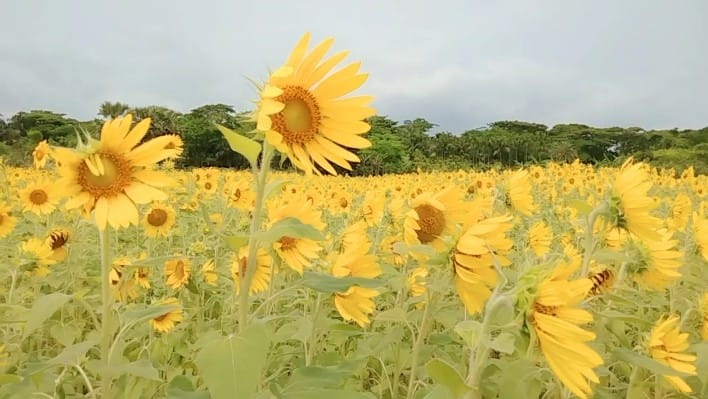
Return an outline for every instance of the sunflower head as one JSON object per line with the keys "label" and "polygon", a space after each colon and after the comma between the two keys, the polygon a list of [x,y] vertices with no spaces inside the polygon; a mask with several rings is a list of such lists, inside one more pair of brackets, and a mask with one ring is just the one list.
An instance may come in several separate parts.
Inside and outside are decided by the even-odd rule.
{"label": "sunflower head", "polygon": [[52,249],[53,253],[52,255],[53,259],[59,262],[63,261],[68,255],[68,250],[67,245],[70,239],[71,235],[68,229],[57,229],[51,231],[45,241],[46,244]]}

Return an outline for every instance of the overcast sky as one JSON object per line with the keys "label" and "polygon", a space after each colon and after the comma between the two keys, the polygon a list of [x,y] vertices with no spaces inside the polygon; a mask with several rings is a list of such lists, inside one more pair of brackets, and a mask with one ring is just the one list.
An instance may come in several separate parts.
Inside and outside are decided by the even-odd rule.
{"label": "overcast sky", "polygon": [[6,118],[21,110],[50,109],[82,120],[95,117],[100,103],[106,100],[126,102],[133,106],[162,105],[183,112],[207,103],[225,103],[247,111],[257,95],[247,79],[265,80],[268,69],[279,66],[303,32],[311,31],[315,42],[330,36],[337,38],[333,50],[351,49],[349,60],[361,60],[370,77],[360,92],[374,95],[378,113],[400,121],[422,117],[440,126],[435,129],[459,133],[497,120],[516,119],[549,124],[575,122],[601,126],[639,126],[647,128],[695,128],[708,126],[708,0],[481,1],[445,0],[410,1],[268,0],[249,1],[229,0],[134,0],[112,1],[86,0],[0,0],[0,113]]}

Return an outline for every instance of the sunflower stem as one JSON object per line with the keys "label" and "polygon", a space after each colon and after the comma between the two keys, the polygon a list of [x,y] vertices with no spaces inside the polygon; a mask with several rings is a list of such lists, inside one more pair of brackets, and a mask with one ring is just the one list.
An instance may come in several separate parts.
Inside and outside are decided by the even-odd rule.
{"label": "sunflower stem", "polygon": [[312,314],[312,328],[310,336],[308,342],[307,350],[306,351],[305,366],[310,366],[311,363],[314,356],[317,340],[318,331],[317,330],[317,321],[320,313],[321,307],[321,293],[318,292],[316,300]]}
{"label": "sunflower stem", "polygon": [[111,296],[109,275],[111,266],[110,227],[103,229],[99,229],[100,254],[101,268],[102,306],[101,332],[100,349],[102,366],[100,371],[101,389],[102,398],[107,399],[111,397],[111,376],[109,368],[109,355],[111,344],[111,339],[112,331],[111,320],[112,300]]}
{"label": "sunflower stem", "polygon": [[585,249],[583,257],[581,273],[581,277],[587,276],[589,268],[590,261],[596,245],[597,243],[594,234],[594,226],[599,216],[605,213],[609,210],[609,204],[604,200],[600,205],[591,211],[587,218],[587,229],[585,233],[584,244]]}
{"label": "sunflower stem", "polygon": [[424,342],[428,326],[429,316],[432,305],[432,294],[427,290],[428,295],[425,304],[425,309],[422,318],[421,324],[412,349],[411,360],[411,368],[406,395],[406,399],[411,399],[414,395],[414,385],[416,381],[417,364],[420,350]]}
{"label": "sunflower stem", "polygon": [[238,329],[240,333],[244,332],[248,324],[249,302],[249,293],[251,284],[256,270],[257,252],[259,243],[255,234],[261,230],[261,221],[265,200],[264,196],[266,183],[271,161],[273,154],[273,147],[266,141],[263,142],[263,148],[261,164],[258,171],[254,166],[253,170],[256,176],[255,204],[251,219],[250,230],[248,245],[248,254],[245,273],[240,280],[239,305],[238,309],[239,317]]}

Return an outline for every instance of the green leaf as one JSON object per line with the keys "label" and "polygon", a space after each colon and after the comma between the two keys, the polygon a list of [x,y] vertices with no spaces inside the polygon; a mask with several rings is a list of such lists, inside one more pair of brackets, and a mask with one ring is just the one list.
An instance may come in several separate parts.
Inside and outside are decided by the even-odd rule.
{"label": "green leaf", "polygon": [[406,314],[401,308],[395,307],[397,308],[390,309],[377,314],[374,319],[378,321],[403,322],[406,322],[407,319]]}
{"label": "green leaf", "polygon": [[253,324],[240,336],[233,335],[210,342],[196,355],[195,362],[199,369],[200,374],[204,381],[213,399],[249,398],[256,391],[262,370],[265,364],[267,351],[269,344],[265,328],[262,324]]}
{"label": "green leaf", "polygon": [[592,206],[585,201],[578,199],[572,199],[567,202],[567,206],[573,208],[577,210],[579,215],[583,216],[588,215],[592,212],[593,208]]}
{"label": "green leaf", "polygon": [[445,387],[441,385],[436,384],[432,390],[423,398],[426,399],[456,399],[450,391]]}
{"label": "green leaf", "polygon": [[56,292],[39,297],[33,304],[31,309],[27,317],[27,323],[24,330],[23,339],[27,337],[37,329],[41,327],[44,322],[71,299],[72,296]]}
{"label": "green leaf", "polygon": [[281,190],[283,186],[289,183],[293,182],[293,180],[274,180],[268,183],[267,182],[264,192],[264,199],[268,199],[271,196],[277,194]]}
{"label": "green leaf", "polygon": [[498,385],[499,393],[499,397],[504,398],[535,398],[539,397],[543,388],[543,384],[539,378],[539,368],[531,361],[524,358],[520,358],[504,364],[502,368],[503,372],[499,372],[500,378]]}
{"label": "green leaf", "polygon": [[48,360],[46,363],[52,365],[58,365],[69,366],[81,364],[85,355],[97,342],[89,340],[72,345],[66,347],[60,354],[53,358]]}
{"label": "green leaf", "polygon": [[16,383],[21,381],[22,379],[21,377],[13,374],[0,374],[0,385],[11,384]]}
{"label": "green leaf", "polygon": [[680,376],[683,377],[688,376],[688,374],[681,372],[661,363],[658,362],[652,359],[625,348],[616,348],[613,353],[619,360],[623,360],[635,365],[646,369],[658,375]]}
{"label": "green leaf", "polygon": [[166,391],[167,399],[209,399],[211,398],[208,392],[199,391],[195,391],[191,381],[185,375],[176,375],[170,382]]}
{"label": "green leaf", "polygon": [[245,233],[240,233],[242,234],[238,234],[227,236],[223,236],[226,243],[232,251],[238,251],[242,247],[247,245],[249,241],[249,235]]}
{"label": "green leaf", "polygon": [[467,386],[460,375],[452,366],[440,359],[433,359],[426,364],[426,369],[431,378],[437,383],[447,388],[453,396],[451,398],[460,398],[471,390],[471,387]]}
{"label": "green leaf", "polygon": [[489,342],[489,347],[494,350],[501,353],[510,354],[514,352],[515,345],[515,337],[513,334],[504,332],[505,333],[501,333]]}
{"label": "green leaf", "polygon": [[381,284],[379,280],[359,277],[336,277],[329,274],[309,271],[305,271],[301,281],[303,285],[314,290],[325,293],[346,292],[351,286],[356,285],[368,288],[374,288],[380,286]]}
{"label": "green leaf", "polygon": [[284,392],[282,398],[285,399],[330,399],[334,398],[341,399],[374,399],[374,397],[368,394],[345,390],[329,389],[319,389],[318,388],[292,392]]}
{"label": "green leaf", "polygon": [[158,371],[153,366],[149,360],[144,359],[129,363],[125,363],[117,366],[111,366],[110,369],[111,374],[116,375],[120,375],[127,374],[155,381],[161,381]]}
{"label": "green leaf", "polygon": [[696,362],[697,374],[699,379],[704,385],[708,384],[708,342],[694,344],[690,349],[690,352],[694,352],[697,357]]}
{"label": "green leaf", "polygon": [[277,222],[267,231],[258,233],[257,236],[258,240],[265,243],[271,243],[276,241],[285,236],[296,238],[305,238],[319,241],[324,239],[322,233],[311,225],[302,223],[298,218],[286,218]]}
{"label": "green leaf", "polygon": [[215,125],[224,136],[232,150],[244,156],[249,162],[251,166],[255,168],[257,165],[257,158],[261,151],[261,146],[258,142],[241,135],[230,129],[221,125],[217,124]]}
{"label": "green leaf", "polygon": [[164,305],[140,306],[140,308],[128,310],[122,314],[126,324],[136,323],[149,320],[165,314],[169,312],[181,308],[178,305],[166,304]]}
{"label": "green leaf", "polygon": [[465,343],[471,347],[475,346],[481,332],[482,327],[481,323],[475,320],[466,320],[460,322],[454,327],[454,331],[465,341]]}

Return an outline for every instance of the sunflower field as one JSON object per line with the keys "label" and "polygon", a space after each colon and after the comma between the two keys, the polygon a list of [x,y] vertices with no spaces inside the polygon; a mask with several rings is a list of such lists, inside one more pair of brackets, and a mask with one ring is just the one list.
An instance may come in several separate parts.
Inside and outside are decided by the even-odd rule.
{"label": "sunflower field", "polygon": [[[0,167],[0,279],[0,398],[167,398],[171,399],[442,398],[707,398],[708,389],[708,177],[688,169],[680,175],[629,159],[620,167],[595,167],[581,163],[550,163],[506,170],[435,172],[355,178],[336,174],[358,160],[355,150],[368,147],[366,118],[374,115],[370,96],[347,96],[367,80],[357,61],[334,71],[347,52],[323,59],[333,42],[330,38],[308,50],[309,35],[303,37],[285,62],[259,88],[254,132],[237,132],[218,126],[231,148],[249,160],[250,172],[210,168],[179,170],[173,165],[184,149],[178,134],[145,139],[150,118],[134,123],[131,115],[108,120],[99,132],[83,132],[76,149],[42,143],[33,151],[34,168]],[[278,154],[289,159],[299,172],[274,172],[269,169]]]}

